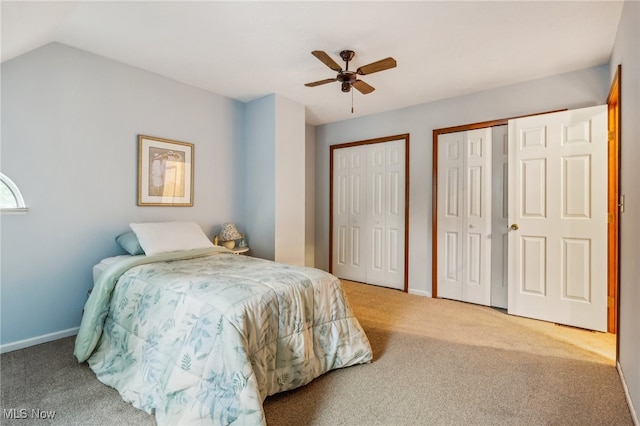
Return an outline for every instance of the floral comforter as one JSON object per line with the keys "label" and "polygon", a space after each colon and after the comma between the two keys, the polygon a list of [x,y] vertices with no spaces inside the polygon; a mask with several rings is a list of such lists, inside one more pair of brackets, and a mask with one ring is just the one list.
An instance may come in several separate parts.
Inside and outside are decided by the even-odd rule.
{"label": "floral comforter", "polygon": [[154,256],[135,256],[107,269],[96,283],[87,303],[74,353],[80,362],[87,360],[99,380],[119,391],[123,398],[137,407],[155,415],[159,424],[227,424],[256,425],[265,423],[262,403],[267,396],[304,385],[329,370],[372,361],[372,354],[368,339],[350,308],[338,279],[328,273],[312,268],[297,267],[208,249],[160,256],[152,263]]}

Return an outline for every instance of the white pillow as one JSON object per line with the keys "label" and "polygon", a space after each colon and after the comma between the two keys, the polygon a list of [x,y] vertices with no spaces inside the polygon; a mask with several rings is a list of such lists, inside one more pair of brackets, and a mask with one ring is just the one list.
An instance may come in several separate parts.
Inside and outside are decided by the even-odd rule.
{"label": "white pillow", "polygon": [[140,244],[146,255],[150,255],[167,252],[213,247],[213,243],[206,236],[199,225],[194,222],[163,222],[161,223],[131,223],[130,227],[135,232]]}

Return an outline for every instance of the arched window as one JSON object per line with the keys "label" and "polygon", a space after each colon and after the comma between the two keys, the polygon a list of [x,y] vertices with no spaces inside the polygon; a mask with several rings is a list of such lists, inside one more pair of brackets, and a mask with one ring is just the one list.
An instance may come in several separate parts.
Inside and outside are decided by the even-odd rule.
{"label": "arched window", "polygon": [[25,213],[29,210],[26,207],[24,200],[18,188],[13,181],[0,172],[0,210],[4,213]]}

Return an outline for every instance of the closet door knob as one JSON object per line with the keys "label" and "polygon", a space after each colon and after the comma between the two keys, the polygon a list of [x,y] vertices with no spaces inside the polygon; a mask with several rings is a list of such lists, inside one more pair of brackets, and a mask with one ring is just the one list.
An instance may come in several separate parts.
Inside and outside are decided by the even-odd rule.
{"label": "closet door knob", "polygon": [[518,230],[519,228],[520,227],[516,224],[512,224],[510,227],[511,230]]}

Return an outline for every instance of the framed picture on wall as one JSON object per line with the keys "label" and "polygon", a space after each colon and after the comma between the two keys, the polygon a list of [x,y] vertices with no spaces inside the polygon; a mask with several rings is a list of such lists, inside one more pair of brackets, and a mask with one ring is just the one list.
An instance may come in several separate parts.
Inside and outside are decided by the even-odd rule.
{"label": "framed picture on wall", "polygon": [[142,206],[193,206],[194,144],[143,135],[139,135],[138,140],[138,196],[137,205]]}

